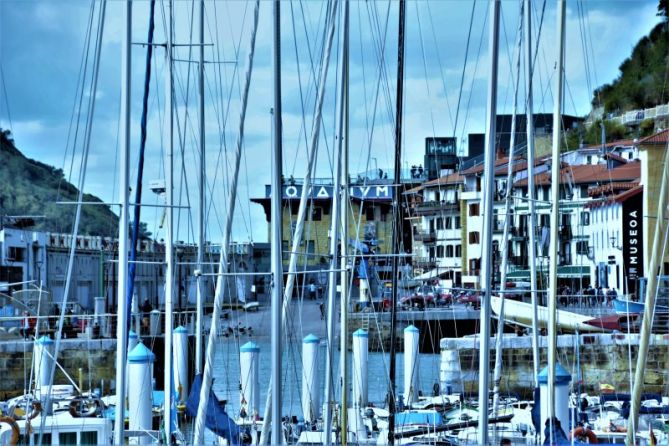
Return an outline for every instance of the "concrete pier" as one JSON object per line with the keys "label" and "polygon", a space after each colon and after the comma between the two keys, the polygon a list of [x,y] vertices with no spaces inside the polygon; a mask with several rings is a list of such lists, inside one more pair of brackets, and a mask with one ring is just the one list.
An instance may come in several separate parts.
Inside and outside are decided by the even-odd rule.
{"label": "concrete pier", "polygon": [[[629,392],[630,372],[635,370],[638,347],[638,334],[590,334],[586,335],[558,335],[558,356],[563,367],[577,380],[579,368],[581,373],[583,392],[599,393],[599,386],[604,383],[613,385],[618,392]],[[532,341],[531,336],[519,336],[506,334],[503,341],[501,392],[517,393],[524,397],[531,397],[533,384]],[[646,367],[644,391],[665,394],[669,386],[669,335],[653,335],[650,344],[649,358]],[[441,340],[441,350],[458,351],[465,393],[477,392],[479,359],[479,338],[475,336],[468,336],[463,338],[445,338]],[[546,336],[539,337],[541,368],[548,362],[546,356],[548,341]],[[494,370],[494,355],[491,355],[490,371]],[[492,350],[496,348],[496,341],[492,337],[490,343]],[[629,362],[630,354],[633,361]]]}

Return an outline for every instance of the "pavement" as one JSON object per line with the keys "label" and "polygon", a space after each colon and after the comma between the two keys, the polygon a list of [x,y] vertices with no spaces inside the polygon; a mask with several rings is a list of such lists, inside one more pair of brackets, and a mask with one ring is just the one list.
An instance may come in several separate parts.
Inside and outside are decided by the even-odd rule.
{"label": "pavement", "polygon": [[[223,310],[227,317],[220,320],[219,331],[223,335],[233,339],[237,336],[244,338],[264,340],[271,338],[271,306],[267,304],[261,304],[257,311],[233,310]],[[322,339],[326,337],[326,322],[321,316],[321,304],[325,313],[327,302],[322,299],[311,300],[307,299],[302,300],[294,299],[289,308],[287,326],[289,333],[282,334],[283,337],[289,336],[297,340],[312,334]],[[339,311],[336,315],[336,330],[338,326]]]}

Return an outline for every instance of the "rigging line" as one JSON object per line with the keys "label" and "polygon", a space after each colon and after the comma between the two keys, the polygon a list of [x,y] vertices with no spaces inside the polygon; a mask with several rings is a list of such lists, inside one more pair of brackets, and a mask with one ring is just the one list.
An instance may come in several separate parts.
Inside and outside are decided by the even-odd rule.
{"label": "rigging line", "polygon": [[464,139],[468,121],[472,97],[474,92],[474,85],[479,64],[486,29],[489,13],[489,8],[484,8],[485,12],[484,15],[484,19],[481,31],[477,56],[475,60],[474,69],[472,76],[468,98],[464,122],[462,128],[461,139]]}
{"label": "rigging line", "polygon": [[[374,103],[371,126],[368,124],[368,133],[367,154],[365,166],[365,171],[369,170],[371,158],[371,153],[373,145],[374,133],[375,126],[379,102],[380,91],[383,79],[384,69],[385,64],[384,63],[385,43],[388,39],[380,39],[381,32],[379,28],[379,39],[381,47],[378,50],[378,78],[376,84],[376,92],[374,96]],[[387,34],[390,11],[390,2],[388,4],[384,34],[384,38]],[[372,14],[368,7],[368,15],[371,21]],[[364,184],[368,181],[365,177]],[[360,212],[362,212],[362,203],[361,208]],[[374,37],[372,31],[372,37]]]}
{"label": "rigging line", "polygon": [[[308,139],[306,125],[305,100],[302,81],[301,71],[301,67],[297,42],[297,33],[295,25],[295,16],[293,8],[293,2],[290,2],[291,22],[294,39],[294,49],[297,66],[298,89],[300,97],[301,123],[300,133],[303,133],[305,146],[308,144]],[[293,166],[291,170],[291,175],[295,173],[295,167],[297,163],[297,158],[301,139],[298,139],[298,148],[295,152],[295,157],[293,161]],[[304,34],[307,41],[307,46],[309,53],[310,62],[313,69],[313,61],[311,58],[311,52],[309,38],[308,34]]]}
{"label": "rigging line", "polygon": [[[329,140],[326,127],[324,118],[321,118],[319,125],[321,125],[321,130],[323,134],[321,142],[325,145],[326,152],[330,154]],[[313,88],[317,90],[318,86],[316,80],[315,62],[314,64],[311,48],[309,48],[309,54],[311,65],[310,63],[311,74],[313,81],[309,85],[309,89]],[[321,41],[321,55],[324,50],[325,40],[325,30],[327,29],[328,23],[330,19],[326,13],[325,18],[325,25],[323,28],[323,38]],[[328,0],[327,6],[326,8],[322,7],[321,10],[327,11],[329,7],[332,0]],[[306,19],[302,22],[305,26],[305,36],[306,34]],[[296,168],[294,164],[293,169]],[[299,2],[302,4],[302,1]],[[305,149],[308,150],[308,147]],[[306,126],[306,122],[304,125]],[[316,43],[317,41],[313,42]],[[315,109],[315,103],[314,106]],[[297,151],[296,154],[297,157]]]}
{"label": "rigging line", "polygon": [[[74,119],[74,113],[78,116],[74,122],[74,136],[72,142],[72,156],[70,160],[69,172],[67,172],[67,181],[71,183],[74,166],[74,161],[76,154],[76,150],[79,134],[79,127],[84,107],[83,103],[84,93],[87,83],[87,75],[89,62],[91,39],[95,5],[93,3],[91,7],[88,27],[86,35],[86,44],[82,56],[83,60],[80,69],[80,77],[78,80],[78,88],[75,95],[70,125],[68,129],[68,145],[72,130],[72,122]],[[65,167],[65,159],[67,156],[67,147],[64,155],[63,168]],[[62,178],[58,186],[58,193],[59,195],[62,184]],[[77,95],[79,95],[79,99],[77,102]],[[64,174],[63,179],[66,178]]]}
{"label": "rigging line", "polygon": [[[425,76],[424,79],[428,97],[432,97],[430,90],[427,67],[424,41],[422,32],[422,28],[420,18],[420,12],[418,7],[418,3],[415,3],[416,14],[419,36],[421,51],[423,68]],[[432,107],[430,103],[430,119],[432,130],[432,135],[436,138],[436,128],[434,118],[434,112]]]}
{"label": "rigging line", "polygon": [[[469,52],[469,48],[471,39],[471,35],[473,27],[474,16],[476,5],[476,0],[474,0],[472,4],[472,8],[470,16],[470,20],[468,34],[465,49],[465,55],[461,77],[457,103],[456,109],[455,122],[453,127],[454,137],[456,132],[459,118],[460,110],[461,99],[464,87],[464,81],[467,64],[468,60]],[[480,53],[480,46],[479,48],[479,55]],[[469,102],[467,107],[469,109]],[[464,131],[464,124],[463,126],[463,133]],[[485,28],[485,21],[484,26]],[[487,12],[486,15],[487,18]],[[478,61],[478,55],[477,58]],[[471,90],[470,93],[471,96]]]}
{"label": "rigging line", "polygon": [[[256,41],[256,35],[258,27],[258,21],[260,2],[256,0],[253,15],[253,26],[250,41],[250,49],[248,55],[240,115],[235,157],[235,163],[229,199],[229,205],[225,229],[221,246],[219,264],[219,272],[227,273],[227,255],[232,227],[235,204],[235,198],[234,194],[236,190],[240,163],[248,97],[250,87]],[[204,438],[204,430],[205,414],[212,383],[212,370],[215,354],[215,344],[217,336],[218,327],[216,323],[220,318],[221,300],[225,295],[225,281],[219,275],[216,285],[214,308],[206,353],[206,359],[203,373],[202,384],[194,432],[194,443],[202,445]]]}
{"label": "rigging line", "polygon": [[[587,13],[585,13],[586,27],[585,25],[586,37],[589,45],[590,53],[590,58],[592,59],[593,75],[595,85],[600,85],[597,76],[597,70],[593,68],[598,66],[595,57],[594,46],[592,42],[592,28],[590,24],[590,16],[589,3],[584,1],[583,6]],[[601,103],[600,91],[596,89],[595,93],[597,100]]]}
{"label": "rigging line", "polygon": [[579,30],[581,47],[583,54],[583,60],[584,64],[587,90],[588,92],[592,92],[592,85],[590,75],[590,68],[588,55],[587,42],[585,36],[585,30],[584,15],[582,1],[580,0],[576,4],[577,9]]}
{"label": "rigging line", "polygon": [[[82,50],[81,60],[76,84],[77,86],[73,100],[64,153],[63,158],[62,167],[64,170],[67,159],[70,146],[70,139],[72,134],[75,116],[77,117],[76,131],[78,131],[78,125],[82,107],[83,93],[85,86],[85,82],[88,63],[88,57],[90,50],[90,43],[92,39],[90,37],[93,22],[95,6],[95,2],[92,2],[90,8],[86,32],[84,37],[86,44]],[[58,182],[58,186],[56,196],[59,200],[64,175]],[[72,145],[73,157],[76,150],[76,132],[75,139]],[[67,178],[71,178],[72,164],[71,163]],[[5,90],[5,98],[8,97]],[[3,77],[3,88],[4,86],[4,75]]]}
{"label": "rigging line", "polygon": [[[383,83],[384,89],[383,89],[386,106],[387,117],[389,125],[394,125],[395,121],[393,96],[391,93],[390,76],[389,78],[388,67],[386,63],[382,63]],[[379,31],[379,39],[381,39],[380,24],[378,10],[378,5],[373,1],[372,6],[376,13],[371,17],[375,19],[374,23]],[[390,8],[390,2],[386,16],[386,24],[384,38],[384,51],[385,49],[385,43],[387,34]],[[380,57],[386,62],[387,62],[381,53]]]}
{"label": "rigging line", "polygon": [[[84,138],[84,145],[82,153],[81,171],[79,179],[78,202],[75,213],[75,218],[72,229],[72,239],[75,240],[78,232],[80,221],[83,195],[88,157],[90,150],[90,144],[95,107],[98,76],[100,69],[100,59],[104,28],[104,22],[107,2],[103,1],[99,9],[97,38],[95,44],[94,65],[92,71],[94,74],[90,88],[90,93],[88,112]],[[59,317],[58,326],[62,329],[64,325],[66,306],[72,280],[72,275],[74,267],[74,260],[76,248],[76,244],[72,243],[70,250],[61,309]],[[49,383],[53,383],[58,355],[59,353],[62,333],[59,332],[56,338],[53,355],[54,360],[51,365],[49,373]],[[41,420],[39,437],[39,444],[42,444],[43,436],[45,429],[46,417],[42,417]],[[52,386],[50,386],[46,397],[45,407],[50,407],[52,399]]]}
{"label": "rigging line", "polygon": [[431,2],[425,2],[428,9],[428,17],[430,21],[430,26],[432,34],[435,50],[437,52],[437,56],[436,58],[438,62],[441,78],[444,98],[446,102],[448,113],[450,123],[453,129],[453,136],[455,137],[456,132],[449,99],[448,98],[448,90],[446,86],[446,82],[442,63],[442,59],[438,53],[438,49],[441,47],[437,43],[435,28],[433,20],[433,15],[430,6]]}
{"label": "rigging line", "polygon": [[[9,125],[9,129],[13,129],[13,125],[11,116],[11,112],[8,97],[7,89],[6,87],[4,71],[2,66],[2,62],[0,60],[0,78],[2,81],[2,85],[4,96],[5,101],[5,105],[7,112],[8,121]],[[67,143],[66,146],[67,148]]]}

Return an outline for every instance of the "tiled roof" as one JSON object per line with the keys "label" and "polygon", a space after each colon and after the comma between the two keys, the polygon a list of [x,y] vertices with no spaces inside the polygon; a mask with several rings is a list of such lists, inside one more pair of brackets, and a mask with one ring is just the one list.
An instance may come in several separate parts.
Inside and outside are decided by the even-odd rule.
{"label": "tiled roof", "polygon": [[618,155],[611,152],[608,152],[602,157],[617,161],[621,163],[625,164],[629,161],[628,160]]}
{"label": "tiled roof", "polygon": [[593,200],[585,204],[585,208],[590,209],[605,206],[612,203],[621,203],[632,197],[637,195],[643,191],[643,185],[638,185],[628,190],[617,195],[612,196]]}
{"label": "tiled roof", "polygon": [[[609,170],[605,164],[589,165],[577,165],[571,166],[561,169],[561,185],[570,182],[573,184],[583,184],[603,182],[615,182],[637,180],[640,176],[640,162],[634,161]],[[535,176],[535,184],[538,186],[551,184],[551,172],[543,172]],[[515,187],[527,185],[527,177],[514,183]]]}
{"label": "tiled roof", "polygon": [[638,141],[638,145],[658,145],[665,144],[665,145],[669,143],[669,128],[659,132],[653,135],[651,135]]}
{"label": "tiled roof", "polygon": [[452,173],[452,174],[428,181],[418,186],[408,190],[404,192],[404,195],[409,195],[417,193],[426,188],[433,187],[450,184],[464,184],[464,176],[458,173]]}
{"label": "tiled roof", "polygon": [[[604,144],[604,147],[608,148],[619,147],[628,147],[633,146],[636,144],[634,139],[624,139],[620,140],[614,141]],[[599,150],[602,148],[602,144],[595,144],[583,147],[577,150],[584,151],[595,150]]]}
{"label": "tiled roof", "polygon": [[594,197],[598,197],[604,195],[609,195],[617,191],[623,191],[631,189],[638,186],[640,182],[611,182],[613,183],[608,183],[592,188],[588,191],[588,195]]}
{"label": "tiled roof", "polygon": [[[495,175],[503,175],[507,173],[508,169],[508,156],[495,161]],[[512,169],[513,173],[527,169],[528,163],[525,159],[515,158],[513,162]],[[460,173],[463,175],[472,175],[482,173],[484,169],[484,164],[482,163]],[[542,164],[549,160],[550,156],[535,157],[534,165],[537,166]],[[562,164],[565,166],[568,164],[564,163]]]}

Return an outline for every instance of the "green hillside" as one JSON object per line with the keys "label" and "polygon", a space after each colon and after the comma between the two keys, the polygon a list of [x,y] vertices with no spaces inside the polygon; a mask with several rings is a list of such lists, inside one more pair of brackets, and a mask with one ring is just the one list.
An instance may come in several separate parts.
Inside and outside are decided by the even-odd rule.
{"label": "green hillside", "polygon": [[[76,188],[64,178],[62,170],[25,157],[15,146],[8,131],[0,131],[0,202],[0,216],[35,215],[44,215],[45,219],[35,219],[35,226],[30,228],[36,230],[67,233],[71,232],[74,220],[75,206],[69,205],[57,205],[56,201],[76,201],[78,192]],[[83,206],[79,231],[80,235],[118,236],[118,217],[106,205]],[[99,198],[85,193],[83,200],[101,202]]]}
{"label": "green hillside", "polygon": [[595,90],[592,102],[594,108],[603,106],[606,113],[618,113],[632,110],[652,107],[669,102],[669,23],[667,19],[667,0],[660,0],[658,7],[658,16],[663,17],[663,21],[654,27],[648,36],[643,37],[635,46],[630,57],[625,60],[620,66],[620,75],[610,84],[605,84]]}

